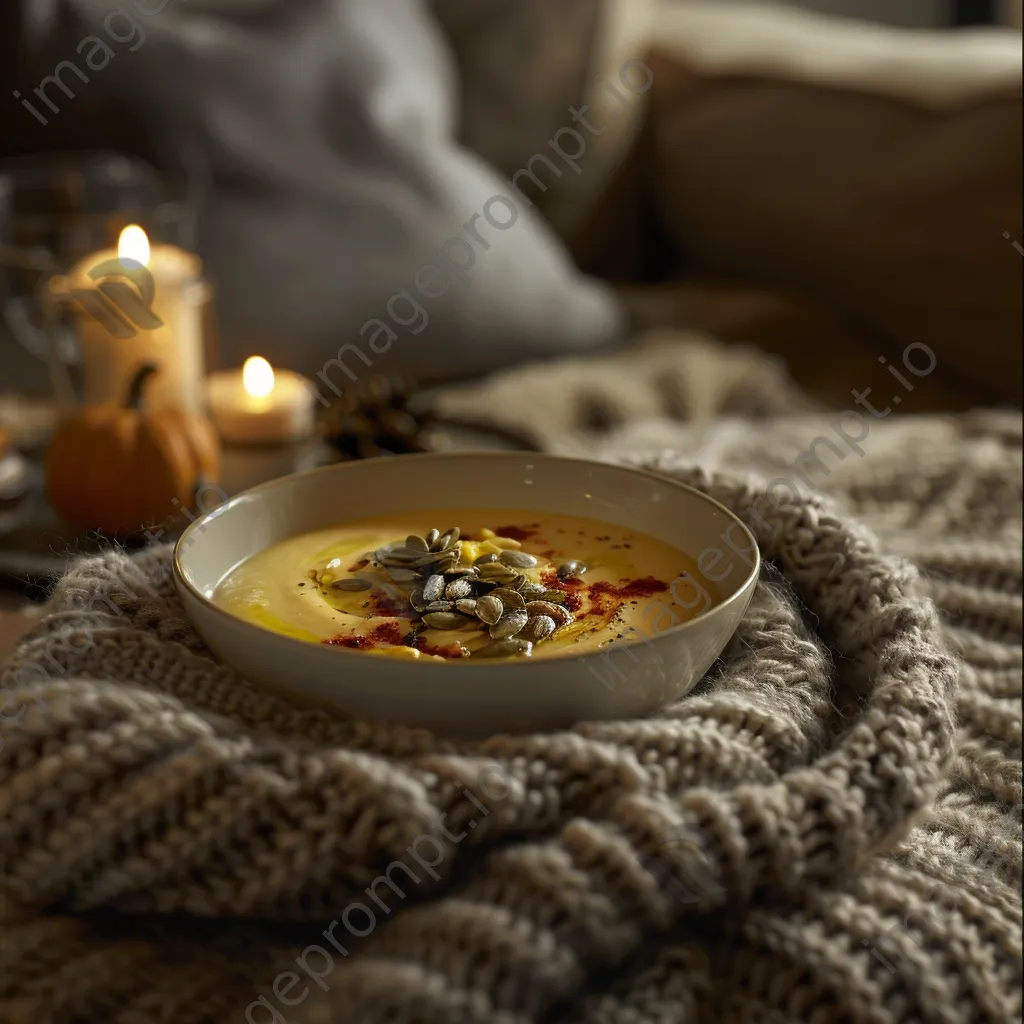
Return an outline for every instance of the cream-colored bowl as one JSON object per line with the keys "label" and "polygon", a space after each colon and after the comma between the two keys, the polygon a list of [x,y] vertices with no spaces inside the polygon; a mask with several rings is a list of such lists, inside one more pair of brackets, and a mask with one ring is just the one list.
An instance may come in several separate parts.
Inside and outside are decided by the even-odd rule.
{"label": "cream-colored bowl", "polygon": [[[760,564],[755,538],[737,517],[702,493],[664,477],[629,467],[537,454],[505,453],[461,453],[399,456],[346,463],[281,478],[234,497],[193,522],[179,539],[174,556],[175,582],[189,618],[214,653],[246,677],[293,699],[360,717],[400,721],[454,734],[471,735],[563,727],[581,720],[631,717],[648,712],[684,695],[700,680],[731,638],[752,597]],[[693,557],[721,596],[719,602],[688,622],[615,644],[600,653],[492,662],[475,659],[452,663],[406,661],[292,639],[237,618],[212,602],[217,585],[241,562],[266,547],[299,534],[370,516],[461,505],[583,516],[646,533]]]}

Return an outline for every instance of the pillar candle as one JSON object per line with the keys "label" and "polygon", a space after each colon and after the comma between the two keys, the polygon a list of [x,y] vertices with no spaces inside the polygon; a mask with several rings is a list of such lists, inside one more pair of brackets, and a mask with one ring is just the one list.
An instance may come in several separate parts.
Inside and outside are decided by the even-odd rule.
{"label": "pillar candle", "polygon": [[240,445],[276,445],[289,444],[309,437],[315,430],[314,393],[311,381],[289,370],[274,370],[264,358],[255,356],[247,360],[242,368],[212,374],[207,381],[207,395],[209,414],[225,443]]}
{"label": "pillar candle", "polygon": [[123,401],[130,379],[142,363],[153,362],[161,369],[147,390],[147,404],[154,409],[175,404],[200,413],[204,403],[204,373],[202,311],[209,290],[202,277],[202,262],[197,256],[172,245],[151,245],[142,229],[132,225],[123,230],[117,248],[99,251],[80,261],[58,287],[63,297],[71,303],[82,365],[84,403]]}

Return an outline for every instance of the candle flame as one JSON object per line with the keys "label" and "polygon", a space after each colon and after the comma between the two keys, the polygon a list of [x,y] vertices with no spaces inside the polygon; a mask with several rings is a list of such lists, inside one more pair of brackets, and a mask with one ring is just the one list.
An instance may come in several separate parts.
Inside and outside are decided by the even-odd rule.
{"label": "candle flame", "polygon": [[118,243],[118,257],[121,262],[130,261],[142,266],[148,266],[150,259],[150,244],[145,231],[139,225],[128,225],[121,231]]}
{"label": "candle flame", "polygon": [[273,369],[267,360],[259,356],[254,356],[247,359],[243,366],[242,376],[244,390],[253,397],[265,397],[273,391],[275,384],[275,377]]}

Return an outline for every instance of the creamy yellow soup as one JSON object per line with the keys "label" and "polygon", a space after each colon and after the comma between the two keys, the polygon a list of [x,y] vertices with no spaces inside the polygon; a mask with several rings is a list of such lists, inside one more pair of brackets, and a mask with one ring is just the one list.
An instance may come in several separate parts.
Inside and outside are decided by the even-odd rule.
{"label": "creamy yellow soup", "polygon": [[289,637],[391,657],[448,661],[470,658],[550,657],[596,651],[615,641],[629,640],[634,629],[647,636],[700,614],[718,599],[689,556],[648,535],[586,518],[492,509],[441,510],[343,523],[277,543],[243,562],[224,579],[213,597],[218,606],[243,619]]}

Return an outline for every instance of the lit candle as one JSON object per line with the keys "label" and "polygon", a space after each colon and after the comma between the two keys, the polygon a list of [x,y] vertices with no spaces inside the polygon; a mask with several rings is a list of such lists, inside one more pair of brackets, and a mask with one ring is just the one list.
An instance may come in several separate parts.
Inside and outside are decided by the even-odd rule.
{"label": "lit candle", "polygon": [[243,444],[269,444],[293,442],[310,436],[314,429],[314,396],[311,384],[306,378],[287,370],[274,370],[266,359],[254,355],[247,360],[241,370],[225,371],[211,374],[207,382],[207,399],[210,416],[225,442]]}
{"label": "lit candle", "polygon": [[66,277],[54,280],[53,292],[73,304],[75,332],[81,351],[84,403],[89,404],[123,400],[130,380],[143,363],[154,363],[161,369],[146,391],[148,407],[182,406],[194,412],[202,411],[204,374],[202,309],[209,292],[203,278],[200,258],[172,245],[151,245],[143,228],[131,224],[122,231],[116,249],[102,250],[80,261]]}

